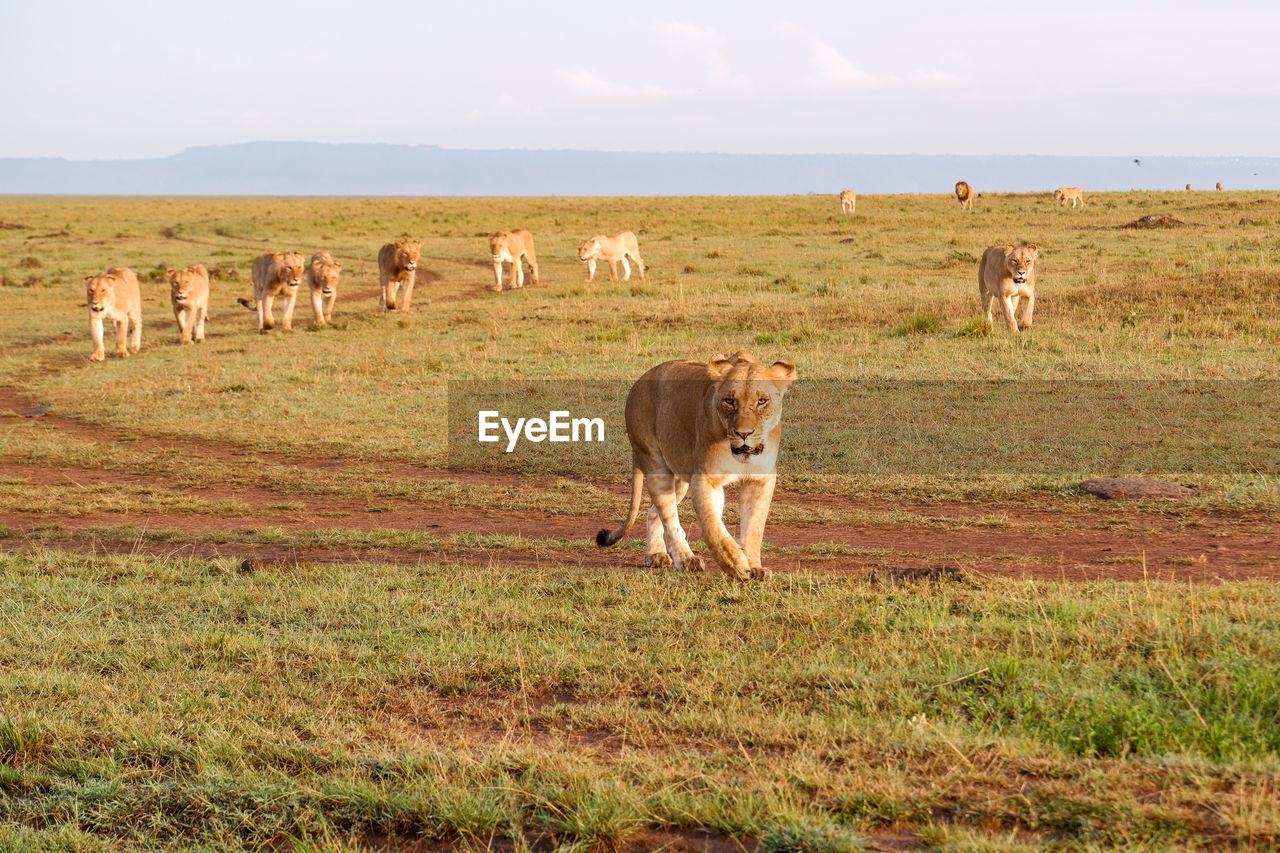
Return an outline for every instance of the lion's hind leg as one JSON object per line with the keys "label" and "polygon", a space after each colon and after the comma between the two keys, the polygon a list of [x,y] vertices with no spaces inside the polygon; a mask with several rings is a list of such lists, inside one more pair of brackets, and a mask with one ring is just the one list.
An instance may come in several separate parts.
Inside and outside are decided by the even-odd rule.
{"label": "lion's hind leg", "polygon": [[[645,566],[657,568],[673,568],[673,558],[668,554],[663,525],[657,505],[652,501],[646,517],[646,551]],[[684,499],[689,487],[688,482],[676,478],[674,482],[675,488],[675,502],[677,506]],[[680,532],[684,535],[683,527]]]}
{"label": "lion's hind leg", "polygon": [[646,473],[645,477],[651,501],[660,522],[666,556],[674,569],[686,568],[690,571],[700,571],[703,567],[702,560],[692,552],[678,519],[678,504],[688,490],[688,483],[681,481],[670,473]]}

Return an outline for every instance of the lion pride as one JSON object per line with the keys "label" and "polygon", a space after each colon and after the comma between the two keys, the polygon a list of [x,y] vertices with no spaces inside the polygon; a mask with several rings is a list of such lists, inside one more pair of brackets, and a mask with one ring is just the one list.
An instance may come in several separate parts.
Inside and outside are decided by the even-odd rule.
{"label": "lion pride", "polygon": [[955,194],[959,202],[962,209],[973,210],[973,200],[974,194],[971,186],[966,181],[960,181],[955,184]]}
{"label": "lion pride", "polygon": [[341,264],[333,259],[329,252],[320,252],[312,255],[306,273],[316,325],[323,325],[330,322],[333,308],[336,301]]}
{"label": "lion pride", "polygon": [[1059,203],[1062,208],[1066,207],[1069,200],[1073,209],[1078,205],[1083,207],[1085,203],[1082,191],[1079,187],[1060,187],[1054,190],[1053,196]]}
{"label": "lion pride", "polygon": [[[761,565],[761,545],[776,481],[776,458],[781,438],[782,401],[797,375],[795,364],[782,358],[767,368],[741,350],[728,358],[717,355],[705,363],[688,360],[668,361],[647,371],[631,389],[625,404],[626,431],[632,450],[632,491],[628,517],[618,530],[599,530],[595,542],[605,548],[623,538],[638,516],[642,493],[647,489],[651,501],[646,524],[646,565],[702,570],[704,561],[691,551],[676,509],[687,493],[691,493],[700,528],[712,557],[722,570],[738,580],[763,579],[770,573]],[[723,524],[724,488],[740,482],[740,536],[736,541]]]}
{"label": "lion pride", "polygon": [[495,282],[494,291],[502,291],[502,266],[504,262],[511,263],[510,278],[510,289],[523,287],[524,273],[521,261],[522,255],[530,266],[533,285],[539,284],[539,275],[533,238],[531,233],[524,229],[513,229],[496,232],[489,237],[490,252],[494,268]]}
{"label": "lion pride", "polygon": [[170,297],[174,315],[179,327],[181,343],[187,344],[204,341],[210,291],[210,277],[207,269],[203,264],[189,265],[181,270],[167,269],[166,273],[170,286]]}
{"label": "lion pride", "polygon": [[[1017,246],[1008,244],[1001,246],[992,246],[985,250],[979,265],[978,278],[982,309],[988,323],[992,323],[994,304],[999,302],[1009,332],[1015,334],[1032,326],[1035,297],[1035,274],[1034,263],[1038,255],[1038,249],[1034,244]],[[1019,298],[1025,299],[1019,312]]]}
{"label": "lion pride", "polygon": [[854,213],[856,206],[856,193],[852,190],[844,190],[839,195],[842,213]]}
{"label": "lion pride", "polygon": [[421,241],[401,238],[392,243],[384,244],[378,253],[382,303],[386,311],[395,310],[409,311],[415,281],[417,264],[420,257]]}
{"label": "lion pride", "polygon": [[104,318],[110,319],[115,326],[116,336],[116,354],[121,357],[140,351],[141,337],[141,295],[137,276],[131,269],[123,267],[112,267],[104,274],[88,275],[83,278],[86,288],[86,302],[89,312],[89,329],[94,348],[89,360],[93,362],[100,362],[105,360],[104,339]]}
{"label": "lion pride", "polygon": [[636,263],[641,279],[644,279],[645,265],[638,252],[638,243],[634,232],[624,230],[611,236],[595,235],[581,242],[579,246],[579,259],[587,263],[589,274],[589,281],[593,281],[598,260],[604,259],[610,266],[613,280],[617,281],[617,262],[621,261],[624,268],[623,280],[629,280],[631,269],[627,256]]}

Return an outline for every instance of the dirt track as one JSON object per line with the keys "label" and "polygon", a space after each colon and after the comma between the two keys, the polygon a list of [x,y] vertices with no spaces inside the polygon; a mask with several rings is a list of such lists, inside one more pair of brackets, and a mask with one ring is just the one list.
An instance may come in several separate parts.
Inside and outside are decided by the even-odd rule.
{"label": "dirt track", "polygon": [[[765,540],[775,550],[765,563],[778,572],[807,571],[862,575],[880,569],[949,566],[984,575],[1060,580],[1155,579],[1201,582],[1249,579],[1280,579],[1280,523],[1260,513],[1231,513],[1179,507],[1160,512],[1078,497],[1043,499],[1032,506],[991,506],[966,502],[924,503],[803,494],[780,489],[774,504],[826,510],[833,513],[904,513],[923,520],[866,525],[773,523]],[[601,526],[616,524],[616,518],[582,515],[487,511],[432,502],[380,498],[378,511],[370,511],[368,498],[285,494],[258,487],[192,487],[171,477],[105,469],[35,464],[13,458],[0,458],[0,477],[25,480],[33,486],[131,485],[214,501],[233,497],[251,509],[226,514],[96,512],[73,516],[40,512],[0,511],[0,525],[13,531],[0,545],[10,551],[43,546],[97,552],[139,552],[166,555],[256,557],[317,562],[372,560],[415,563],[426,560],[487,564],[493,561],[523,565],[569,564],[588,568],[640,570],[637,550],[610,550],[537,543],[542,539],[588,541]],[[519,535],[534,541],[523,549],[497,552],[479,546],[446,542],[434,547],[391,548],[362,545],[292,548],[252,543],[253,532],[267,526],[298,532],[334,526],[349,530],[409,530],[445,537],[460,533]],[[0,410],[24,416],[0,418],[0,430],[51,430],[108,443],[126,437],[122,432],[44,411],[35,401],[10,388],[0,388]],[[339,473],[368,463],[343,458],[268,454],[232,446],[182,440],[182,453],[238,465],[257,457],[288,467]],[[392,463],[384,474],[405,480],[452,480],[470,484],[509,486],[521,483],[519,477],[448,471]],[[90,528],[128,525],[151,531],[175,529],[191,540],[183,544],[141,536],[134,542],[105,539]],[[174,438],[129,434],[131,449],[170,455],[178,450]],[[617,515],[625,508],[625,482],[595,484],[618,496]],[[824,545],[840,545],[857,553],[827,554]],[[278,509],[280,504],[301,505],[301,509]],[[982,521],[995,513],[999,524]]]}

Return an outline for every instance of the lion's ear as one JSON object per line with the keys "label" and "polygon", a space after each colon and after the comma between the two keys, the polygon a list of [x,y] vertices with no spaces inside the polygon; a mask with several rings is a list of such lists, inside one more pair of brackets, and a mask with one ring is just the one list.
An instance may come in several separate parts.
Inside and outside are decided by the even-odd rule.
{"label": "lion's ear", "polygon": [[1036,244],[1031,244],[1027,247],[1029,248],[1032,254],[1033,258],[1038,256],[1038,248]]}
{"label": "lion's ear", "polygon": [[707,366],[708,372],[713,378],[720,379],[727,375],[734,365],[733,361],[720,354],[715,354],[709,360]]}
{"label": "lion's ear", "polygon": [[173,276],[175,272],[175,268],[165,268],[165,276]]}
{"label": "lion's ear", "polygon": [[739,350],[729,357],[729,361],[736,363],[742,362],[757,363],[755,358],[749,353],[744,350]]}
{"label": "lion's ear", "polygon": [[342,266],[340,262],[335,261],[334,264],[334,268],[337,270],[341,270]]}
{"label": "lion's ear", "polygon": [[87,284],[95,277],[92,275],[87,275],[83,277],[83,282]]}
{"label": "lion's ear", "polygon": [[1009,253],[1014,250],[1014,246],[1010,243],[1006,243],[1002,248],[1005,253]]}
{"label": "lion's ear", "polygon": [[769,367],[767,371],[770,376],[775,382],[780,384],[781,390],[785,391],[790,384],[796,380],[797,372],[794,362],[789,359],[784,358],[775,362]]}

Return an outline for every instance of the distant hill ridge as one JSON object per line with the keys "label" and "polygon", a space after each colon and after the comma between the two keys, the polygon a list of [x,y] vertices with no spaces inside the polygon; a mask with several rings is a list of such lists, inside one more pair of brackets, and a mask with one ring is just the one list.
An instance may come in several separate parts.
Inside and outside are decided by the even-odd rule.
{"label": "distant hill ridge", "polygon": [[861,193],[948,193],[956,180],[966,180],[979,192],[1031,192],[1078,185],[1089,191],[1142,189],[1181,190],[1188,182],[1196,189],[1210,191],[1219,180],[1228,189],[1280,189],[1280,158],[1210,157],[1138,157],[1081,157],[1026,155],[955,156],[914,155],[650,153],[560,150],[461,150],[428,145],[340,144],[291,142],[260,142],[191,148],[170,157],[136,160],[71,161],[60,158],[0,158],[0,193],[19,194],[500,196],[759,195],[834,193],[849,187]]}

